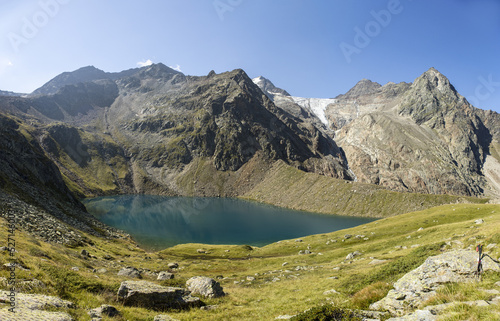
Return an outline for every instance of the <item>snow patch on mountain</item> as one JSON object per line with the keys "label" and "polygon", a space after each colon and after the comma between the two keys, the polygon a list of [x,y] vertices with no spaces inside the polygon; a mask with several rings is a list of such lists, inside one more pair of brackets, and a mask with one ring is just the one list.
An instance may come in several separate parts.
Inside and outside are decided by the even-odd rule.
{"label": "snow patch on mountain", "polygon": [[328,121],[325,114],[325,111],[328,105],[338,102],[336,99],[310,98],[298,97],[292,96],[291,98],[295,101],[294,102],[303,108],[307,109],[313,112],[324,124],[328,126]]}

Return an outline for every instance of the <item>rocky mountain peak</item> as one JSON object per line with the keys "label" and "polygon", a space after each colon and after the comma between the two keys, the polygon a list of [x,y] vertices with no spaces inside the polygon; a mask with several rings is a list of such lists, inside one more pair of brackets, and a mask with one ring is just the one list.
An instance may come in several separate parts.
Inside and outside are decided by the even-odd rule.
{"label": "rocky mountain peak", "polygon": [[251,80],[269,97],[274,100],[274,96],[278,95],[283,96],[290,96],[290,95],[287,91],[277,87],[268,79],[262,76],[259,76]]}
{"label": "rocky mountain peak", "polygon": [[437,90],[443,94],[454,98],[458,98],[456,89],[454,87],[450,82],[449,79],[433,67],[432,67],[424,73],[414,81],[412,87],[417,89],[424,90],[432,91]]}
{"label": "rocky mountain peak", "polygon": [[98,80],[103,79],[107,79],[108,77],[107,73],[93,66],[86,66],[71,72],[65,72],[55,77],[41,87],[35,90],[31,95],[47,95],[54,94],[60,89],[65,86],[70,85]]}
{"label": "rocky mountain peak", "polygon": [[158,79],[159,78],[170,78],[175,75],[179,74],[183,74],[182,73],[171,68],[161,63],[157,63],[149,66],[146,66],[139,69],[138,75],[143,77],[154,78]]}
{"label": "rocky mountain peak", "polygon": [[370,94],[376,91],[382,87],[379,83],[371,81],[372,80],[366,79],[362,79],[352,88],[344,95],[341,95],[336,98],[345,98],[350,99],[364,95]]}

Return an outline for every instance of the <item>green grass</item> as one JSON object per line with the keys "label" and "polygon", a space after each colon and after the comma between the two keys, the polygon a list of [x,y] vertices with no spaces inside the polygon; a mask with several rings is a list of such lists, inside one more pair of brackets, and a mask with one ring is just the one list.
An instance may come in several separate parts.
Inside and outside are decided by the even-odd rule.
{"label": "green grass", "polygon": [[[108,240],[86,235],[95,245],[85,247],[95,258],[84,259],[79,254],[83,247],[69,248],[55,244],[47,244],[19,231],[16,239],[17,259],[31,270],[18,272],[18,279],[38,279],[47,286],[31,288],[30,292],[57,295],[72,301],[78,306],[70,312],[75,318],[85,320],[87,310],[109,303],[122,312],[121,320],[151,320],[159,313],[140,308],[126,307],[116,300],[116,292],[123,278],[116,275],[121,267],[132,266],[158,272],[168,270],[167,264],[173,262],[180,263],[173,280],[158,282],[153,276],[143,275],[145,280],[169,286],[181,286],[192,276],[224,277],[219,280],[228,296],[217,299],[202,299],[207,304],[215,304],[219,307],[212,311],[193,310],[165,312],[178,320],[272,320],[279,315],[296,315],[312,308],[321,315],[321,309],[363,309],[386,294],[395,280],[420,264],[429,256],[440,252],[446,242],[461,241],[465,247],[475,247],[476,243],[491,244],[499,241],[500,205],[453,204],[383,219],[361,226],[336,232],[302,237],[303,242],[284,240],[262,247],[228,245],[183,244],[150,254],[127,240],[112,239]],[[483,293],[467,285],[449,285],[427,304],[438,304],[468,297],[475,299],[486,298]],[[497,306],[466,311],[459,307],[450,308],[448,320],[458,320],[465,315],[474,320],[485,320],[499,311]],[[500,278],[497,272],[486,275],[478,288],[491,288]],[[6,222],[0,219],[0,240],[6,240],[7,234]],[[356,250],[363,254],[351,261],[345,261],[346,255]],[[369,240],[354,237],[344,240],[344,234],[363,235]],[[3,252],[0,256],[0,264],[8,262],[10,257]],[[297,255],[309,246],[313,255]],[[498,258],[500,252],[497,247],[487,253]],[[386,261],[376,265],[369,264],[373,258]],[[474,220],[483,218],[486,224],[476,225]],[[103,274],[91,271],[102,268],[109,270]],[[334,288],[338,294],[322,294]],[[103,260],[104,255],[111,255],[113,260]],[[7,271],[0,271],[0,276],[7,277]],[[197,249],[205,249],[208,253],[198,253]],[[71,267],[78,267],[80,271],[73,271]]]}
{"label": "green grass", "polygon": [[444,204],[457,203],[486,203],[488,199],[482,199],[449,195],[440,195],[409,193],[401,193],[390,191],[376,185],[349,182],[344,180],[335,179],[312,173],[307,173],[287,165],[283,161],[278,161],[261,183],[243,196],[243,198],[290,208],[328,214],[381,217],[386,217],[424,209]]}

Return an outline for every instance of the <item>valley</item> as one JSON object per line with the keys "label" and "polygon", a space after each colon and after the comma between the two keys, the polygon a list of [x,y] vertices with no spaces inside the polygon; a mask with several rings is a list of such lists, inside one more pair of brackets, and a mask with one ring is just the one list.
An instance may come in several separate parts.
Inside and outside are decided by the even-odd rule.
{"label": "valley", "polygon": [[[323,99],[294,97],[264,77],[250,78],[242,69],[216,74],[213,70],[205,76],[189,76],[160,63],[109,74],[91,66],[63,73],[28,95],[0,94],[0,238],[8,240],[7,218],[16,217],[16,253],[6,247],[0,254],[2,289],[7,290],[10,264],[14,262],[21,303],[24,294],[45,294],[71,302],[32,308],[22,304],[23,313],[38,313],[49,320],[72,320],[90,320],[88,311],[106,303],[120,310],[120,317],[103,316],[101,320],[170,320],[163,313],[179,320],[269,320],[288,315],[298,321],[305,310],[331,303],[345,311],[369,310],[371,305],[388,294],[394,282],[426,261],[427,257],[459,250],[470,253],[480,241],[488,247],[488,254],[498,258],[500,208],[495,204],[500,193],[499,114],[473,107],[438,70],[431,68],[410,83],[380,85],[365,78],[345,94]],[[326,215],[342,215],[379,219],[350,229],[277,241],[267,246],[182,244],[157,251],[145,251],[127,233],[105,225],[88,212],[81,200],[89,197],[143,194],[176,197],[236,198]],[[116,294],[123,282],[136,278],[159,285],[185,288],[188,278],[205,275],[220,283],[227,295],[219,298],[199,298],[208,308],[156,310],[152,307],[130,306]],[[482,285],[489,293],[460,284],[408,310],[391,312],[395,315],[455,300],[465,291],[475,300],[498,302],[498,270],[486,272]],[[467,316],[484,319],[499,314],[498,304],[488,303],[488,308],[469,310]],[[6,314],[6,293],[0,292],[0,317]],[[448,306],[439,315],[461,314],[460,307]],[[122,269],[135,271],[141,277],[119,274]],[[161,271],[172,275],[173,279],[157,280]],[[378,319],[389,319],[389,314],[376,314]]]}

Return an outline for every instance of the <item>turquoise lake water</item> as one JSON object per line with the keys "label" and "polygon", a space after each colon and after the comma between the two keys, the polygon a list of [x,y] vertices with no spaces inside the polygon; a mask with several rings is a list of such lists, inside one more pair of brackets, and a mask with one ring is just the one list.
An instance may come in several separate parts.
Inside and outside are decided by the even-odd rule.
{"label": "turquoise lake water", "polygon": [[315,234],[326,233],[367,223],[375,219],[325,215],[292,210],[237,199],[213,198],[170,197],[146,195],[127,195],[121,196],[91,198],[83,201],[89,212],[104,223],[127,232],[143,247],[152,250],[158,250],[185,243],[224,244],[246,244],[256,246],[262,246],[280,240],[295,238]]}

